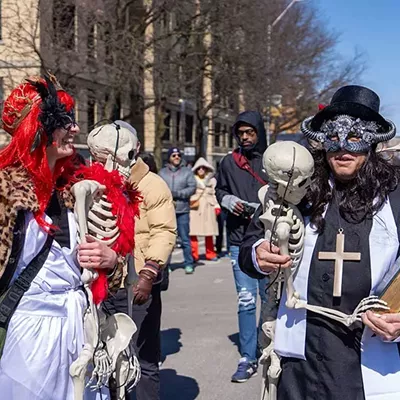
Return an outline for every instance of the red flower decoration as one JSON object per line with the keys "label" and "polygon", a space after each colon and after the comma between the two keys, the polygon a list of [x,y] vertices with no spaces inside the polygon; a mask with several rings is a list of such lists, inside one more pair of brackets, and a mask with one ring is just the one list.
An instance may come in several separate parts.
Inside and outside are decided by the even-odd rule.
{"label": "red flower decoration", "polygon": [[318,107],[319,111],[323,110],[323,109],[327,106],[323,104],[319,104]]}

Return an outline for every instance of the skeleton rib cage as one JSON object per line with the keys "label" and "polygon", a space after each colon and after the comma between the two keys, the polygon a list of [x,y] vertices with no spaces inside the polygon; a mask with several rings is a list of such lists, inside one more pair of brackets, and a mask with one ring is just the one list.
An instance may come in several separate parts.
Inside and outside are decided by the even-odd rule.
{"label": "skeleton rib cage", "polygon": [[[108,246],[111,247],[119,237],[120,233],[117,224],[117,218],[112,212],[112,205],[107,200],[107,196],[103,194],[99,200],[94,199],[93,203],[89,209],[87,216],[87,233],[98,240],[100,240]],[[81,237],[79,224],[78,229],[79,237]]]}

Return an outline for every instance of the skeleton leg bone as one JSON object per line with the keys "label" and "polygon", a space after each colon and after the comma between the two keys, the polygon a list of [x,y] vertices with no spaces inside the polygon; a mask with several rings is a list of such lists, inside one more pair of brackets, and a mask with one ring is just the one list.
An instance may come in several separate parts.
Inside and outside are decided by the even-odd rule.
{"label": "skeleton leg bone", "polygon": [[88,365],[92,360],[98,338],[97,333],[97,321],[90,308],[85,313],[84,326],[85,344],[79,356],[71,365],[69,371],[73,380],[74,388],[74,400],[83,400],[85,384],[85,377]]}
{"label": "skeleton leg bone", "polygon": [[[264,333],[270,340],[270,344],[263,351],[263,353],[260,359],[260,363],[264,364],[263,375],[263,384],[264,388],[261,400],[273,399],[277,399],[277,387],[279,379],[281,372],[280,357],[275,353],[274,348],[274,340],[276,320],[268,321],[263,324],[262,327]],[[268,389],[266,388],[268,383]]]}

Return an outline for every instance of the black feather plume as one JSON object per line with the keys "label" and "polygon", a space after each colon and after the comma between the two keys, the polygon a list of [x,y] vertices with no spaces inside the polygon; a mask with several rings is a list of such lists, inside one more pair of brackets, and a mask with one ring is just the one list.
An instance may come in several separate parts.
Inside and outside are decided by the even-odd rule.
{"label": "black feather plume", "polygon": [[45,76],[46,85],[43,81],[38,81],[26,80],[32,85],[33,85],[39,94],[42,100],[40,107],[41,111],[39,115],[39,120],[48,139],[47,142],[49,146],[53,141],[53,133],[58,128],[63,128],[69,124],[75,123],[75,120],[73,110],[67,112],[64,104],[59,101],[56,88],[51,79],[47,76]]}
{"label": "black feather plume", "polygon": [[30,150],[31,153],[35,151],[38,146],[39,148],[39,146],[41,142],[41,138],[42,132],[40,128],[36,133]]}
{"label": "black feather plume", "polygon": [[57,91],[55,86],[51,79],[46,74],[45,78],[45,82],[46,80],[49,95],[54,98],[57,98]]}
{"label": "black feather plume", "polygon": [[38,80],[39,81],[35,81],[28,79],[25,80],[33,86],[34,86],[36,90],[40,96],[43,101],[49,94],[49,92],[45,84],[42,82]]}

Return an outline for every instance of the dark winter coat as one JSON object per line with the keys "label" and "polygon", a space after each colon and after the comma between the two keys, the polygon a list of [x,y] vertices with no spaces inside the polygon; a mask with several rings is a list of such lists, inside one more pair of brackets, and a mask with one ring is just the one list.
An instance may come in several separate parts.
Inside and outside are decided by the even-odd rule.
{"label": "dark winter coat", "polygon": [[172,194],[175,205],[175,210],[177,214],[188,213],[190,212],[190,207],[189,205],[190,197],[195,193],[197,185],[193,173],[190,168],[182,165],[176,168],[169,164],[160,170],[159,175],[167,184]]}
{"label": "dark winter coat", "polygon": [[[259,203],[258,196],[258,191],[263,185],[247,171],[238,167],[233,158],[232,154],[228,154],[221,162],[216,176],[217,180],[216,194],[220,205],[224,196],[229,195],[233,195],[249,203]],[[254,148],[250,150],[244,150],[240,148],[234,151],[241,151],[248,159],[250,167],[264,180],[267,181],[267,177],[262,166],[262,156],[266,148],[266,136],[262,117],[259,112],[251,111],[245,111],[239,115],[232,129],[232,133],[239,144],[240,142],[237,133],[238,126],[243,123],[253,127],[256,131],[258,136],[258,141]],[[230,244],[239,246],[241,243],[246,230],[250,222],[249,218],[238,217],[231,213],[228,213],[227,220],[227,230]]]}

